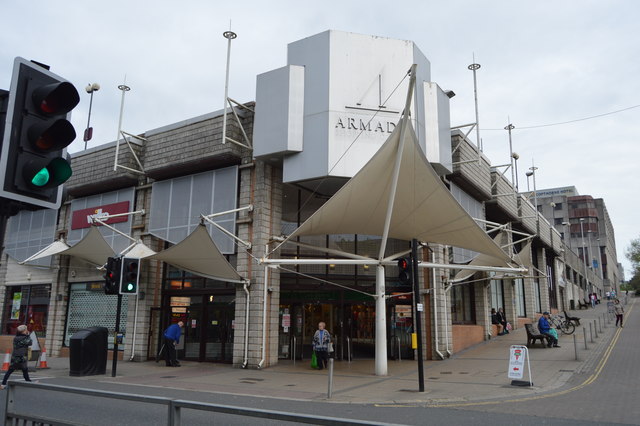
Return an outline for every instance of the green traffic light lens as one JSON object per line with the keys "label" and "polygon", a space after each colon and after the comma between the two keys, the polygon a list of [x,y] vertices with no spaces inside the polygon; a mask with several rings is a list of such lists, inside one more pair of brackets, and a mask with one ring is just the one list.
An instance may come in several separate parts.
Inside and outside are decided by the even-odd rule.
{"label": "green traffic light lens", "polygon": [[43,168],[35,174],[31,180],[31,182],[33,185],[38,187],[42,187],[48,184],[50,180],[50,174],[47,168]]}
{"label": "green traffic light lens", "polygon": [[128,291],[132,291],[134,289],[134,285],[132,283],[128,283],[130,284],[127,284],[127,289]]}

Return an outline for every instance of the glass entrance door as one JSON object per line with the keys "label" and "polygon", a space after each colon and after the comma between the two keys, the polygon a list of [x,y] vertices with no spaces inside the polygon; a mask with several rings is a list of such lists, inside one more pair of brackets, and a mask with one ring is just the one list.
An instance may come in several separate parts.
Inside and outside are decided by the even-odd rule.
{"label": "glass entrance door", "polygon": [[206,300],[207,304],[204,321],[206,321],[205,334],[203,342],[204,357],[206,361],[227,362],[232,362],[233,358],[233,346],[235,314],[235,300],[233,296],[229,295],[209,295]]}
{"label": "glass entrance door", "polygon": [[190,303],[186,310],[186,318],[184,328],[184,350],[179,354],[183,359],[197,361],[232,362],[235,312],[235,299],[233,295],[223,295],[206,294],[189,296]]}

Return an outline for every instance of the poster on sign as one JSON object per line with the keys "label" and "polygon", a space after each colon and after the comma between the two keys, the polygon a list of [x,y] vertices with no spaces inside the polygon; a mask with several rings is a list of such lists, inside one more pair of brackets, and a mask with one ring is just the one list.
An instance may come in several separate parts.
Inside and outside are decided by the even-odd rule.
{"label": "poster on sign", "polygon": [[508,378],[513,379],[523,379],[523,374],[525,359],[526,357],[525,352],[522,347],[518,346],[511,346],[510,351],[510,358],[509,365]]}
{"label": "poster on sign", "polygon": [[[512,380],[512,385],[525,386],[533,386],[530,364],[528,353],[528,349],[526,346],[518,345],[512,345],[510,348],[510,352],[508,374],[508,378]],[[521,380],[524,376],[525,362],[528,373],[528,380],[526,381]]]}

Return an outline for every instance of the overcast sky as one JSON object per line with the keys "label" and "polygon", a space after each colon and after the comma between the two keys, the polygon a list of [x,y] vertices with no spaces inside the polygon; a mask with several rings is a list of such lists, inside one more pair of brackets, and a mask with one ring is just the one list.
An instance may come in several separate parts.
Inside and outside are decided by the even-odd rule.
{"label": "overcast sky", "polygon": [[432,79],[443,88],[453,90],[451,125],[474,122],[473,78],[467,67],[474,60],[482,66],[478,73],[479,112],[484,151],[494,165],[509,162],[508,138],[504,126],[513,122],[513,148],[519,155],[519,189],[526,189],[525,170],[535,162],[538,189],[574,185],[580,193],[604,199],[616,233],[618,260],[625,265],[628,280],[629,264],[624,255],[631,239],[640,237],[636,219],[640,198],[636,176],[640,151],[640,46],[637,33],[640,2],[629,0],[500,1],[454,0],[411,0],[395,2],[373,0],[305,2],[299,1],[234,1],[192,0],[176,1],[66,0],[62,2],[34,0],[26,1],[1,1],[2,31],[0,38],[0,88],[9,89],[13,57],[20,56],[51,65],[51,70],[73,82],[81,94],[81,104],[73,111],[73,122],[79,135],[69,151],[82,150],[90,98],[83,87],[96,81],[102,87],[94,96],[91,124],[95,131],[89,147],[116,140],[121,94],[117,87],[125,81],[132,90],[127,92],[122,130],[139,133],[223,108],[227,40],[221,34],[230,28],[239,35],[232,45],[229,96],[241,102],[255,100],[256,75],[286,65],[286,44],[331,29],[414,41],[430,61]]}

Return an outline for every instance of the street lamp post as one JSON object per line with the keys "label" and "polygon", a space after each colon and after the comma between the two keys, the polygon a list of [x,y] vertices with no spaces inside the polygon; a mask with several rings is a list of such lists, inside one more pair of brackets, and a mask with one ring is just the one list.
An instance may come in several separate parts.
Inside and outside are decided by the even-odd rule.
{"label": "street lamp post", "polygon": [[85,130],[83,139],[85,143],[84,149],[87,150],[87,143],[92,137],[92,133],[93,129],[90,126],[90,121],[92,106],[93,97],[94,93],[100,89],[100,86],[97,82],[92,84],[88,84],[85,88],[86,92],[90,94],[90,103],[88,115],[87,126]]}

